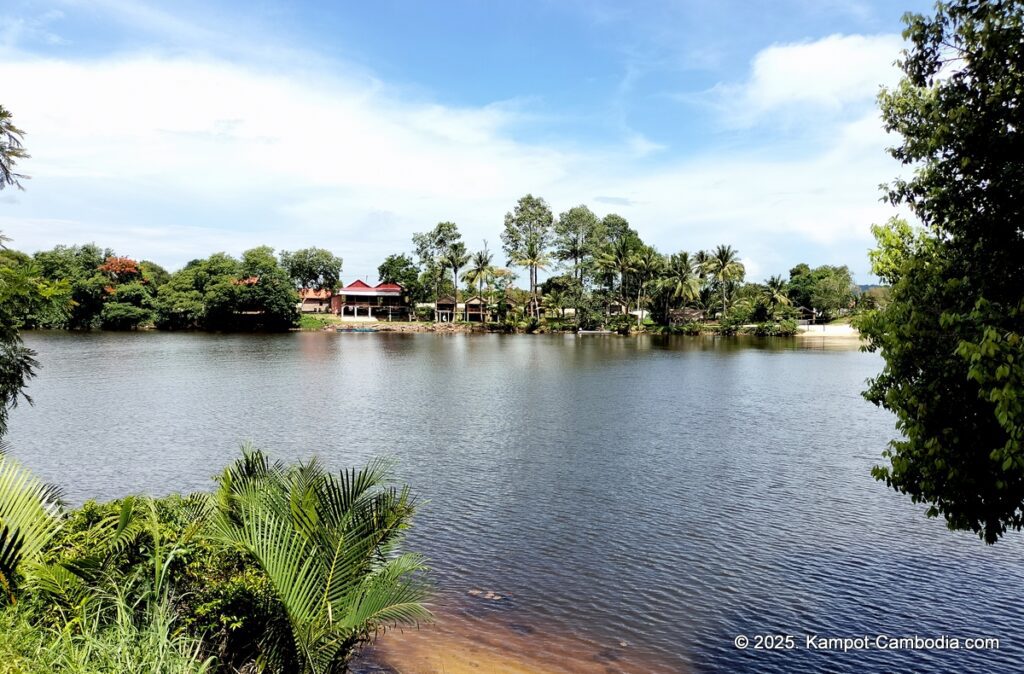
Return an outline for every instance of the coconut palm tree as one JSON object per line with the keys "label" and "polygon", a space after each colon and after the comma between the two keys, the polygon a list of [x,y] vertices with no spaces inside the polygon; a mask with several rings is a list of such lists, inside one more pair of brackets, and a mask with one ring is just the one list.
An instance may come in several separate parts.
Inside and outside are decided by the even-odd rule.
{"label": "coconut palm tree", "polygon": [[670,255],[661,281],[667,286],[673,299],[678,300],[684,303],[695,301],[699,298],[701,283],[700,275],[694,260],[686,251]]}
{"label": "coconut palm tree", "polygon": [[458,241],[451,245],[443,255],[441,263],[444,267],[451,269],[453,273],[454,293],[456,309],[455,313],[457,314],[459,295],[458,285],[459,281],[459,270],[465,266],[470,260],[470,256],[467,251],[464,243]]}
{"label": "coconut palm tree", "polygon": [[693,254],[693,260],[696,272],[703,282],[707,277],[707,266],[711,256],[709,252],[704,250],[700,250]]}
{"label": "coconut palm tree", "polygon": [[545,308],[552,311],[558,312],[559,317],[564,320],[565,315],[564,312],[569,302],[565,292],[554,289],[549,292],[545,293],[542,301]]}
{"label": "coconut palm tree", "polygon": [[721,294],[722,310],[722,318],[727,313],[729,289],[731,282],[741,280],[745,273],[745,268],[739,260],[739,252],[728,245],[719,245],[708,258],[704,266],[709,278],[718,288]]}
{"label": "coconut palm tree", "polygon": [[24,132],[14,125],[11,113],[0,105],[0,190],[12,186],[23,189],[19,181],[28,177],[15,172],[14,168],[17,160],[30,158],[23,147],[22,142]]}
{"label": "coconut palm tree", "polygon": [[531,315],[535,317],[539,316],[539,305],[537,289],[537,271],[546,269],[551,260],[550,256],[544,249],[539,242],[531,239],[525,243],[522,254],[511,260],[512,264],[519,266],[526,267],[530,270],[530,303]]}
{"label": "coconut palm tree", "polygon": [[645,299],[644,292],[649,282],[656,279],[665,265],[665,258],[650,246],[645,246],[632,256],[631,265],[631,270],[635,273],[638,284],[637,297],[637,330],[641,329],[642,325],[644,301]]}
{"label": "coconut palm tree", "polygon": [[787,282],[778,275],[774,275],[765,281],[764,286],[761,291],[761,299],[768,308],[770,316],[773,317],[780,306],[789,306],[791,302],[787,295]]}
{"label": "coconut palm tree", "polygon": [[479,296],[483,301],[483,289],[485,283],[490,283],[494,270],[492,262],[493,256],[488,249],[486,240],[485,239],[483,249],[474,253],[470,261],[470,266],[463,275],[463,280],[471,284],[476,282]]}
{"label": "coconut palm tree", "polygon": [[416,507],[407,489],[388,486],[388,465],[377,460],[361,470],[329,474],[315,461],[290,467],[269,461],[261,452],[249,449],[218,477],[219,488],[212,497],[211,531],[214,538],[252,557],[267,576],[287,619],[265,636],[260,648],[271,669],[315,674],[341,672],[356,645],[372,638],[379,631],[395,625],[415,625],[432,617],[423,604],[427,592],[421,578],[423,559],[416,555],[398,553],[397,547]]}
{"label": "coconut palm tree", "polygon": [[634,249],[628,238],[622,238],[606,246],[599,254],[596,259],[599,270],[609,275],[618,277],[619,283],[619,293],[628,314],[629,298],[625,293],[626,277],[634,271]]}

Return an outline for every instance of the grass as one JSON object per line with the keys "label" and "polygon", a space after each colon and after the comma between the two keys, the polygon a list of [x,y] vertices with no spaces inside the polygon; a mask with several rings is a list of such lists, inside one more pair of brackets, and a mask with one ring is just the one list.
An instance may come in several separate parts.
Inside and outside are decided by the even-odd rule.
{"label": "grass", "polygon": [[[205,674],[212,671],[214,663],[200,656],[200,642],[183,635],[174,628],[171,608],[164,601],[149,607],[132,606],[123,594],[107,597],[103,607],[81,608],[79,615],[61,627],[45,628],[33,624],[27,612],[19,606],[9,606],[0,610],[0,674],[118,674],[126,672],[146,672],[156,674]],[[113,615],[112,619],[102,620],[101,614]]]}
{"label": "grass", "polygon": [[336,325],[340,322],[339,318],[333,314],[315,314],[305,313],[300,316],[299,325],[299,330],[320,330],[330,326]]}

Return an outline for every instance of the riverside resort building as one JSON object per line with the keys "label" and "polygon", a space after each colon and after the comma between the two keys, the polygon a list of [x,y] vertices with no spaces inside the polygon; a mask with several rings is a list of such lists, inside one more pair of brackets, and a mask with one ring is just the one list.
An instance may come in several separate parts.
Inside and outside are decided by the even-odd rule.
{"label": "riverside resort building", "polygon": [[410,309],[409,299],[402,286],[396,283],[381,283],[375,286],[371,286],[361,280],[356,280],[340,289],[330,299],[330,310],[344,319],[384,320],[408,320]]}

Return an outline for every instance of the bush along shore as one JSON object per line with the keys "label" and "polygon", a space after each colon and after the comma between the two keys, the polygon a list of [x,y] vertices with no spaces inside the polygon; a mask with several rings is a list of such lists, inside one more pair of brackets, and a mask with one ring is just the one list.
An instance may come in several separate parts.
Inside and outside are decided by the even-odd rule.
{"label": "bush along shore", "polygon": [[417,505],[408,489],[390,483],[388,463],[376,461],[361,469],[330,474],[316,460],[292,466],[273,462],[263,452],[244,448],[242,456],[218,475],[214,492],[161,498],[133,496],[106,503],[88,502],[76,509],[63,508],[58,491],[40,482],[8,455],[0,459],[0,670],[43,674],[53,672],[299,672],[313,674],[343,671],[350,658],[383,629],[429,621],[423,558],[399,549]]}
{"label": "bush along shore", "polygon": [[[513,318],[502,322],[489,322],[485,323],[460,321],[451,322],[401,321],[370,323],[346,323],[332,315],[310,314],[302,316],[299,329],[303,331],[327,331],[355,329],[373,330],[378,332],[497,333],[516,333],[539,334],[558,332],[572,332],[577,329],[572,323],[555,320],[517,320]],[[649,320],[643,322],[638,330],[631,317],[608,320],[604,332],[627,335],[645,333],[699,336],[704,335],[749,335],[769,337],[780,336],[794,336],[800,332],[800,326],[795,320],[787,319],[751,324],[698,322],[694,321],[670,325],[659,325]]]}
{"label": "bush along shore", "polygon": [[[791,321],[805,319],[825,322],[885,306],[887,288],[856,286],[848,267],[795,265],[785,278],[777,274],[761,281],[749,281],[739,251],[725,244],[710,250],[664,254],[644,242],[625,219],[612,213],[600,219],[583,205],[554,217],[544,200],[527,194],[507,216],[502,238],[507,267],[499,266],[486,244],[475,253],[468,250],[455,223],[444,222],[411,238],[416,254],[389,254],[377,269],[377,278],[395,293],[387,307],[402,317],[436,325],[474,318],[486,330],[512,332],[607,331],[663,331],[684,334],[792,334]],[[281,331],[330,327],[331,295],[342,288],[343,259],[320,247],[278,252],[267,246],[254,247],[236,257],[222,252],[191,261],[172,273],[153,261],[133,259],[93,244],[57,247],[31,254],[0,247],[0,272],[13,289],[33,283],[45,291],[46,301],[18,308],[16,319],[21,328],[136,330]],[[384,310],[381,297],[349,297],[341,296],[361,318]],[[300,297],[313,298],[314,314],[302,314]],[[526,273],[526,288],[517,287],[518,271]],[[537,280],[540,270],[549,275],[543,282]]]}

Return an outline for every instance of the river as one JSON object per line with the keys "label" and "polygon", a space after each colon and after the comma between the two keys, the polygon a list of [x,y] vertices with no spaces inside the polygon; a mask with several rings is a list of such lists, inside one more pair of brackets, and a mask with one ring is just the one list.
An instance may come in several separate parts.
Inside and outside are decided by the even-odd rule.
{"label": "river", "polygon": [[[862,400],[859,392],[882,365],[878,355],[789,339],[584,336],[301,333],[271,336],[140,333],[28,333],[42,366],[29,391],[36,403],[13,411],[9,438],[15,454],[45,479],[63,486],[69,501],[209,489],[212,477],[248,441],[286,460],[319,456],[332,467],[350,466],[382,454],[396,458],[398,475],[425,501],[406,546],[425,553],[432,564],[438,627],[388,635],[364,660],[365,672],[387,662],[400,671],[753,672],[1015,671],[1024,658],[1020,637],[1024,563],[1019,533],[993,547],[924,517],[923,509],[872,479],[869,472],[894,432],[894,417]],[[998,637],[998,650],[816,650],[807,648],[806,636]],[[796,646],[787,653],[735,648],[736,636],[791,635]]]}

